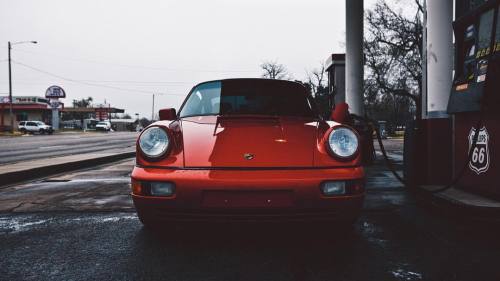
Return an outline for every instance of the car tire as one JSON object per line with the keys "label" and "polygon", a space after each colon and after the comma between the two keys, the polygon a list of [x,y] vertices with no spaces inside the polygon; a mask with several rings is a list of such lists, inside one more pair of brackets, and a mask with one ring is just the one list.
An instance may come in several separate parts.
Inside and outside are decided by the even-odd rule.
{"label": "car tire", "polygon": [[40,129],[39,132],[39,134],[45,134],[45,130],[44,129]]}
{"label": "car tire", "polygon": [[23,134],[26,134],[27,133],[26,129],[22,128],[21,130],[20,128],[20,132]]}
{"label": "car tire", "polygon": [[137,213],[139,220],[143,225],[144,228],[150,230],[157,230],[161,229],[161,223],[149,217],[147,217],[139,213]]}
{"label": "car tire", "polygon": [[140,222],[142,223],[144,230],[154,232],[160,232],[162,233],[167,232],[171,234],[172,234],[182,228],[180,223],[172,222],[165,223],[165,221],[162,221],[140,213],[141,212],[137,212],[137,216],[138,216]]}

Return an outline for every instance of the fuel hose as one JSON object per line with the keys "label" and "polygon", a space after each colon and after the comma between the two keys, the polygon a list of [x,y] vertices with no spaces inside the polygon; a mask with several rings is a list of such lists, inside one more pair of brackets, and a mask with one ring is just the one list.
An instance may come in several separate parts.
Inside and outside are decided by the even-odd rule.
{"label": "fuel hose", "polygon": [[[382,154],[385,162],[387,166],[396,179],[406,187],[410,187],[408,183],[396,170],[392,161],[388,156],[382,141],[381,135],[378,126],[373,125],[378,123],[374,120],[368,117],[364,117],[353,114],[351,114],[352,119],[357,120],[363,123],[367,126],[369,126],[375,131],[377,140]],[[473,138],[472,143],[469,149],[467,159],[458,174],[451,180],[449,184],[442,186],[434,190],[430,193],[437,193],[442,192],[449,189],[455,185],[464,175],[470,161],[471,161],[474,150],[476,147],[479,136],[480,128],[483,123],[483,117],[481,113],[476,125],[476,129]]]}

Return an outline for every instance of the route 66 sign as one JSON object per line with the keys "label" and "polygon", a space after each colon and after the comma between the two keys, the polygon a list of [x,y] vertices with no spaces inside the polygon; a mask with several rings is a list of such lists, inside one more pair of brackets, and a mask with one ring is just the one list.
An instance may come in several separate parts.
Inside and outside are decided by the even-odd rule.
{"label": "route 66 sign", "polygon": [[[489,135],[485,127],[482,127],[479,131],[478,137],[475,148],[472,152],[472,156],[469,162],[469,168],[473,171],[478,175],[487,171],[489,167],[490,163],[489,149],[488,145],[489,141]],[[469,150],[471,148],[476,130],[473,126],[470,131],[468,138],[469,140]]]}

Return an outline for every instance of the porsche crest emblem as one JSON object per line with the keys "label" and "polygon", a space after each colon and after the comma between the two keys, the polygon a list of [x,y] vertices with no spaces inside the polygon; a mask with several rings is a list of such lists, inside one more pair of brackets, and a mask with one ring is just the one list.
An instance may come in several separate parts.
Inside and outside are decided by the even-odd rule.
{"label": "porsche crest emblem", "polygon": [[243,155],[246,160],[252,160],[254,159],[254,155],[250,153],[246,153]]}
{"label": "porsche crest emblem", "polygon": [[[469,168],[473,171],[478,175],[485,172],[489,169],[490,162],[489,147],[488,142],[489,144],[489,135],[485,127],[482,127],[479,131],[477,142],[475,147],[472,152],[472,156],[469,162]],[[470,131],[468,138],[469,142],[469,150],[471,148],[476,130],[473,126]]]}

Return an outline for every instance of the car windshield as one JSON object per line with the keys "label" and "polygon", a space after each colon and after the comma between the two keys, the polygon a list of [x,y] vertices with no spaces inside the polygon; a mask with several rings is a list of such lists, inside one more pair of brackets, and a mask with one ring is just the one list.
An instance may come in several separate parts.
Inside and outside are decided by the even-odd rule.
{"label": "car windshield", "polygon": [[98,122],[97,125],[107,125],[107,122]]}
{"label": "car windshield", "polygon": [[180,111],[180,117],[207,115],[265,115],[282,116],[313,117],[315,116],[311,101],[305,87],[297,83],[293,82],[277,80],[253,79],[234,79],[232,80],[227,80],[203,83],[194,88]]}
{"label": "car windshield", "polygon": [[45,125],[43,122],[39,121],[35,123],[39,124],[37,125]]}

